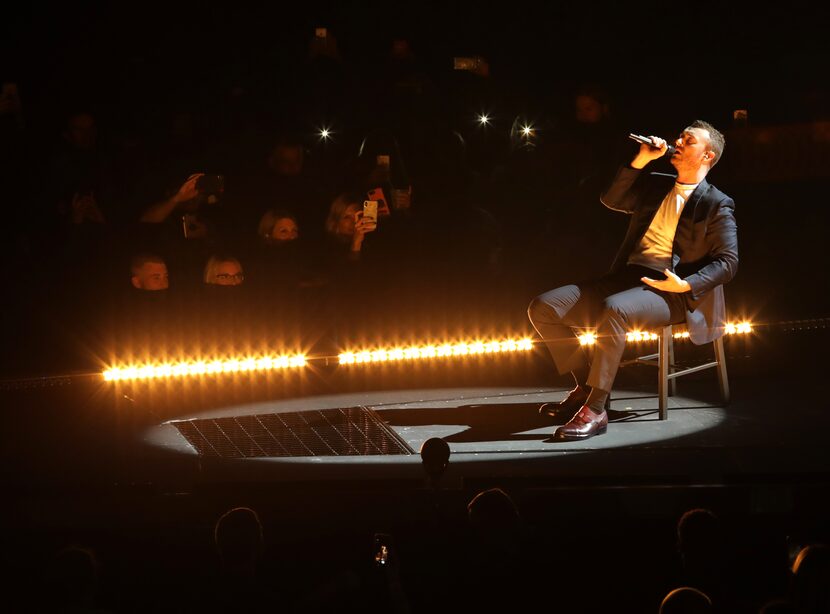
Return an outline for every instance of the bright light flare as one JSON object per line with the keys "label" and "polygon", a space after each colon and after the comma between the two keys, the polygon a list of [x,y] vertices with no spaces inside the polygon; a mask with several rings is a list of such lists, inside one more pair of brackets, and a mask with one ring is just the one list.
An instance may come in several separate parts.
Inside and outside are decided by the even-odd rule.
{"label": "bright light flare", "polygon": [[659,339],[659,335],[653,332],[635,331],[631,331],[626,334],[626,342],[634,342],[651,341]]}
{"label": "bright light flare", "polygon": [[478,123],[482,126],[486,126],[490,123],[491,119],[487,114],[482,113],[478,115],[477,119]]}
{"label": "bright light flare", "polygon": [[534,130],[533,126],[527,124],[522,126],[521,131],[523,137],[528,138],[534,135]]}
{"label": "bright light flare", "polygon": [[580,345],[583,346],[592,345],[596,343],[596,337],[595,333],[590,332],[586,332],[579,335],[578,337]]}
{"label": "bright light flare", "polygon": [[320,141],[328,141],[332,139],[333,132],[330,127],[324,127],[326,126],[320,128],[318,133]]}
{"label": "bright light flare", "polygon": [[509,339],[501,341],[485,341],[477,340],[469,342],[453,343],[447,343],[436,345],[413,346],[371,350],[360,350],[341,353],[338,357],[339,364],[344,365],[400,361],[490,354],[501,353],[512,353],[532,350],[533,342],[529,337],[520,339]]}
{"label": "bright light flare", "polygon": [[130,365],[106,369],[102,374],[105,381],[162,379],[234,373],[260,372],[284,369],[304,367],[307,363],[307,358],[303,355],[283,355],[281,356],[246,357],[207,361],[201,360],[187,362],[151,364],[147,365]]}
{"label": "bright light flare", "polygon": [[751,322],[747,321],[741,321],[743,322],[731,323],[727,323],[725,327],[725,334],[747,334],[752,332],[753,328]]}

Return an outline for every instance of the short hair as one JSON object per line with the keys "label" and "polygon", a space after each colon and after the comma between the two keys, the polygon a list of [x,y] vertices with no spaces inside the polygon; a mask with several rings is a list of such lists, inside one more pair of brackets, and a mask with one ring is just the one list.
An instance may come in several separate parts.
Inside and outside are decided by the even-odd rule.
{"label": "short hair", "polygon": [[325,229],[327,233],[332,235],[336,234],[339,221],[343,214],[350,205],[359,204],[360,200],[353,195],[348,193],[341,193],[332,202],[330,206],[328,216],[325,223]]}
{"label": "short hair", "polygon": [[135,276],[139,274],[142,267],[146,264],[150,263],[166,265],[166,263],[164,259],[156,254],[144,252],[145,253],[140,253],[133,256],[130,261],[130,266],[131,274]]}
{"label": "short hair", "polygon": [[214,527],[214,544],[221,556],[232,561],[237,561],[257,556],[264,547],[263,527],[257,512],[249,507],[240,506],[232,508],[223,513],[217,520]]}
{"label": "short hair", "polygon": [[298,222],[297,217],[292,213],[286,210],[280,209],[270,209],[263,214],[260,220],[258,228],[258,236],[265,241],[269,241],[271,238],[271,234],[277,222],[282,219],[292,219],[296,225]]}
{"label": "short hair", "polygon": [[692,508],[682,514],[677,524],[677,545],[679,550],[684,553],[691,552],[710,551],[718,547],[723,538],[722,528],[720,519],[713,511],[706,508]]}
{"label": "short hair", "polygon": [[504,530],[515,528],[520,522],[520,516],[518,508],[512,498],[502,489],[496,487],[479,492],[468,504],[467,508],[469,520],[473,526],[487,530]]}
{"label": "short hair", "polygon": [[712,610],[712,601],[707,595],[698,589],[687,586],[672,589],[665,597],[660,604],[659,614],[692,614],[700,612],[707,612]]}
{"label": "short hair", "polygon": [[696,120],[686,128],[688,129],[686,130],[694,128],[708,131],[709,135],[709,148],[715,155],[710,165],[710,168],[714,167],[721,157],[725,148],[725,138],[723,134],[706,121],[700,120]]}
{"label": "short hair", "polygon": [[208,260],[205,266],[203,278],[204,283],[214,283],[217,273],[218,266],[223,263],[230,262],[236,263],[242,270],[241,262],[237,258],[224,255],[213,255]]}

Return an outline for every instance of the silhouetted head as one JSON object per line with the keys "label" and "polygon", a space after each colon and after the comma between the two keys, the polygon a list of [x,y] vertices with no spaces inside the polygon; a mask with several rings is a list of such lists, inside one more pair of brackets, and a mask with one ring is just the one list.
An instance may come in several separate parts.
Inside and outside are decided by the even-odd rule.
{"label": "silhouetted head", "polygon": [[448,465],[450,454],[449,445],[441,438],[434,437],[427,440],[422,444],[420,451],[423,466],[425,471],[429,477],[435,479],[443,475]]}
{"label": "silhouetted head", "polygon": [[258,515],[253,509],[246,507],[236,507],[227,511],[219,517],[215,524],[214,533],[214,544],[222,562],[225,566],[231,569],[251,571],[255,568],[264,548],[263,529]]}
{"label": "silhouetted head", "polygon": [[704,614],[712,611],[712,601],[704,592],[692,587],[680,587],[671,591],[666,595],[661,604],[659,610],[659,614]]}
{"label": "silhouetted head", "polygon": [[697,508],[686,511],[680,518],[677,527],[677,547],[685,566],[705,566],[719,557],[722,551],[724,537],[720,519],[710,510],[702,508]]}
{"label": "silhouetted head", "polygon": [[801,549],[795,560],[792,570],[792,589],[791,598],[797,612],[830,612],[830,548],[824,544],[811,544]]}
{"label": "silhouetted head", "polygon": [[513,536],[520,525],[520,517],[518,509],[511,497],[502,488],[492,488],[479,493],[468,503],[468,517],[471,527],[481,536]]}

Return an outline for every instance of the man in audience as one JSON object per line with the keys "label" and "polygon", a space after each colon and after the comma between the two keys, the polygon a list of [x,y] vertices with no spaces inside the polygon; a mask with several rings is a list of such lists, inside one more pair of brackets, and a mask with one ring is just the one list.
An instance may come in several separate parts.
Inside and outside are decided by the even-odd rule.
{"label": "man in audience", "polygon": [[146,291],[156,291],[167,290],[169,286],[168,271],[165,261],[159,255],[143,253],[133,257],[131,263],[131,282],[133,287],[139,290]]}

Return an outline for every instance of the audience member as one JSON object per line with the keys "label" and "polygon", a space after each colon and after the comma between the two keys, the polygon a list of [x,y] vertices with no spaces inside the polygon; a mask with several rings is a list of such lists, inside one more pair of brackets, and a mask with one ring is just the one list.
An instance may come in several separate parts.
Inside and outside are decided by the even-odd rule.
{"label": "audience member", "polygon": [[300,231],[296,216],[286,210],[270,209],[263,214],[258,227],[258,239],[250,253],[252,276],[262,296],[280,305],[299,299],[298,291],[316,288],[326,282],[312,266],[312,249]]}
{"label": "audience member", "polygon": [[363,246],[367,234],[376,230],[378,226],[377,220],[369,218],[363,216],[362,199],[345,193],[338,196],[331,204],[328,216],[325,222],[325,228],[330,254],[338,265],[346,259],[353,261],[359,261],[363,252]]}
{"label": "audience member", "polygon": [[666,595],[660,605],[659,614],[704,614],[713,611],[712,602],[706,594],[696,588],[690,587],[681,587],[672,590]]}
{"label": "audience member", "polygon": [[156,254],[142,253],[134,256],[130,262],[131,281],[132,287],[138,290],[147,291],[156,291],[167,290],[169,286],[169,279],[167,266],[165,260]]}
{"label": "audience member", "polygon": [[263,215],[260,221],[258,231],[258,235],[266,245],[283,244],[298,239],[299,235],[299,230],[296,216],[287,211],[281,210],[268,210]]}
{"label": "audience member", "polygon": [[792,569],[792,584],[790,598],[794,613],[816,614],[830,612],[830,547],[823,543],[809,544],[802,548],[797,556]]}
{"label": "audience member", "polygon": [[224,286],[238,286],[242,284],[244,280],[244,276],[241,264],[238,259],[228,256],[212,256],[207,262],[204,269],[203,280],[205,284]]}
{"label": "audience member", "polygon": [[463,566],[459,571],[461,591],[458,597],[459,603],[469,603],[472,609],[494,610],[504,608],[523,611],[535,604],[534,585],[537,581],[526,528],[518,507],[510,495],[501,488],[490,488],[477,493],[467,504],[467,514],[470,537]]}
{"label": "audience member", "polygon": [[206,602],[199,605],[200,609],[219,612],[246,611],[260,611],[274,607],[279,597],[263,567],[265,551],[264,530],[258,512],[249,507],[241,506],[228,509],[214,523],[213,542],[217,559],[214,577],[204,584]]}
{"label": "audience member", "polygon": [[712,600],[718,610],[728,609],[736,598],[734,586],[730,585],[729,566],[735,563],[731,559],[733,554],[728,542],[728,536],[718,515],[706,508],[692,508],[681,514],[676,527],[676,545],[681,564],[681,584],[701,590]]}

